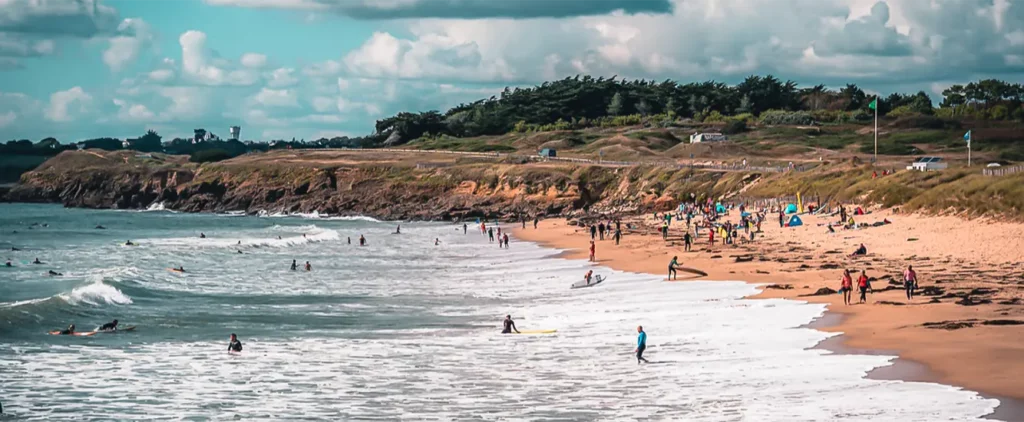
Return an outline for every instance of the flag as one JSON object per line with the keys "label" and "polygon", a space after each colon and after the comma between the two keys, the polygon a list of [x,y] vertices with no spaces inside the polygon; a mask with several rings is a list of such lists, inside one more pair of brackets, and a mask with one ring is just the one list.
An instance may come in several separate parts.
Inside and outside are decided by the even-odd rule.
{"label": "flag", "polygon": [[963,137],[966,142],[967,142],[967,146],[970,147],[971,141],[971,131],[969,130]]}
{"label": "flag", "polygon": [[877,110],[877,99],[876,97],[868,106],[869,108],[873,110]]}

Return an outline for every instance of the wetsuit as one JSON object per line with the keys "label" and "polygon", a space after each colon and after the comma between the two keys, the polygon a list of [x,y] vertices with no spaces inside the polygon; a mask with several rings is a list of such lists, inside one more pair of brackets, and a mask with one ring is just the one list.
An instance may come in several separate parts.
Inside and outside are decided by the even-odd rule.
{"label": "wetsuit", "polygon": [[117,326],[117,322],[111,322],[103,325],[98,329],[101,331],[109,331],[116,330]]}
{"label": "wetsuit", "polygon": [[517,333],[518,332],[517,328],[516,328],[513,320],[508,318],[503,321],[503,327],[502,334],[508,334],[512,332],[514,329]]}
{"label": "wetsuit", "polygon": [[647,336],[645,332],[641,331],[638,336],[636,354],[638,365],[641,361],[646,362],[648,361],[642,357],[642,355],[646,348],[646,342]]}
{"label": "wetsuit", "polygon": [[689,251],[691,250],[692,242],[692,237],[688,232],[684,234],[684,243],[685,251]]}
{"label": "wetsuit", "polygon": [[670,279],[674,276],[678,277],[677,276],[676,272],[676,268],[678,265],[677,259],[673,258],[670,263],[668,268],[669,274],[669,279]]}
{"label": "wetsuit", "polygon": [[242,344],[239,340],[235,339],[236,340],[232,340],[229,344],[228,351],[231,352],[231,351],[236,352],[241,352],[243,348]]}

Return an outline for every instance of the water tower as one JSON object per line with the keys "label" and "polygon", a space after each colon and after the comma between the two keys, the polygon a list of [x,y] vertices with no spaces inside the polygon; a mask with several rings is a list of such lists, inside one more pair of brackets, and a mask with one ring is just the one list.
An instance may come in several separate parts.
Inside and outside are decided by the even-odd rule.
{"label": "water tower", "polygon": [[230,135],[229,136],[230,140],[237,140],[239,139],[240,131],[240,127],[238,126],[230,126],[229,131]]}

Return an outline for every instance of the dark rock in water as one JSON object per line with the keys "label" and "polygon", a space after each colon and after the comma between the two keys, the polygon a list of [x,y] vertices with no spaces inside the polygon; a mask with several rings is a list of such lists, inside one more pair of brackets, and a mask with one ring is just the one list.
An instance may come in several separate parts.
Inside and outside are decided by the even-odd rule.
{"label": "dark rock in water", "polygon": [[836,269],[840,268],[839,264],[829,263],[825,264],[824,264],[819,267],[821,269]]}
{"label": "dark rock in water", "polygon": [[793,289],[793,286],[788,284],[782,285],[776,284],[773,284],[765,286],[765,289],[771,289],[788,290]]}

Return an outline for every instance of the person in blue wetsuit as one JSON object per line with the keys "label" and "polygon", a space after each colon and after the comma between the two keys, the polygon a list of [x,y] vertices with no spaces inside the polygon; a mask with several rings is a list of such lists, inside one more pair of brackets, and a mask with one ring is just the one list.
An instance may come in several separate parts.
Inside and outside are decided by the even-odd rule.
{"label": "person in blue wetsuit", "polygon": [[642,325],[637,327],[638,336],[637,343],[637,347],[635,351],[638,363],[639,365],[641,362],[645,363],[649,363],[642,355],[646,348],[646,344],[647,336],[643,329]]}

